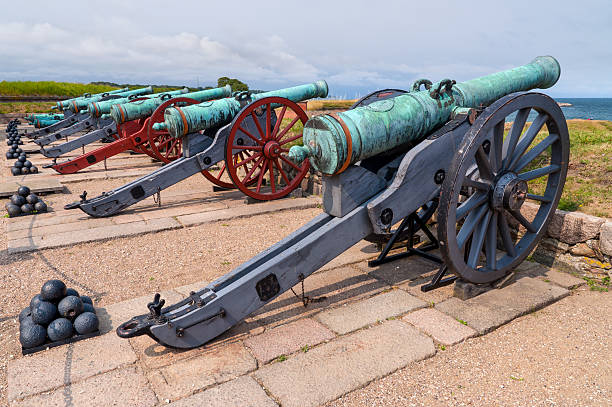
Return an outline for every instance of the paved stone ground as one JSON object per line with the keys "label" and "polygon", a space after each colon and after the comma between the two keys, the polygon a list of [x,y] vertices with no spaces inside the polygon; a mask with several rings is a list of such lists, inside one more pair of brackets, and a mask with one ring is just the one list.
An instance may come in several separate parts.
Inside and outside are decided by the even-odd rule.
{"label": "paved stone ground", "polygon": [[[114,327],[131,316],[142,313],[150,296],[118,303],[99,309],[105,335],[10,361],[8,368],[8,398],[12,406],[37,405],[64,405],[68,399],[75,405],[120,405],[154,406],[171,402],[177,405],[238,406],[316,406],[330,402],[398,370],[451,349],[468,339],[493,330],[524,314],[535,311],[571,294],[567,287],[581,286],[582,281],[566,275],[557,283],[547,277],[558,272],[530,263],[521,266],[521,278],[502,289],[494,289],[464,302],[450,296],[453,291],[445,290],[434,304],[412,295],[410,290],[422,277],[434,271],[436,266],[421,260],[405,259],[391,264],[398,274],[394,284],[389,284],[388,265],[366,270],[364,260],[374,255],[366,242],[362,242],[338,258],[333,266],[321,270],[306,280],[306,295],[326,298],[305,308],[294,295],[285,293],[251,317],[216,340],[200,348],[184,351],[167,349],[145,336],[124,340],[115,336]],[[204,286],[206,281],[161,293],[171,303],[185,297],[190,290]]]}

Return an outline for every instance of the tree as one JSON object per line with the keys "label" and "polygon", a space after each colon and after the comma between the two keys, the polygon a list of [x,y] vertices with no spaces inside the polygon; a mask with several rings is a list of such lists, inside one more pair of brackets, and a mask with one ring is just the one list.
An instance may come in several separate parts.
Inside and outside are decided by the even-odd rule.
{"label": "tree", "polygon": [[223,77],[219,77],[217,83],[218,87],[222,87],[226,85],[230,85],[232,89],[232,91],[248,91],[249,89],[248,85],[244,83],[237,79],[233,78]]}

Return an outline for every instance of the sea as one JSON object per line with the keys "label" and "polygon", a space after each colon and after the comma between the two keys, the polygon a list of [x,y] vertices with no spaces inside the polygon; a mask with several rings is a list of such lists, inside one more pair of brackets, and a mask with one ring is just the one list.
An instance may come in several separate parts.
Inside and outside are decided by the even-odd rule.
{"label": "sea", "polygon": [[561,107],[566,119],[580,119],[603,120],[608,120],[612,121],[612,98],[555,98],[556,101],[560,103],[568,103],[572,106],[563,106]]}

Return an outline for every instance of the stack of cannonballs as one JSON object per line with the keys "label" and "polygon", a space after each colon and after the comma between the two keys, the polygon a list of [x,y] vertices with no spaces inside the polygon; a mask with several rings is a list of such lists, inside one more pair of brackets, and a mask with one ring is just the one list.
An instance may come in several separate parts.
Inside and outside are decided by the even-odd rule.
{"label": "stack of cannonballs", "polygon": [[6,159],[17,159],[14,163],[11,169],[11,172],[14,176],[38,173],[38,168],[29,161],[25,152],[18,146],[24,143],[20,140],[21,136],[17,132],[16,124],[12,127],[11,123],[15,123],[13,120],[7,127],[7,144],[10,148],[6,153]]}
{"label": "stack of cannonballs", "polygon": [[18,188],[17,193],[11,196],[9,201],[5,206],[9,217],[13,217],[23,215],[45,212],[48,210],[47,204],[35,194],[31,193],[30,189],[26,186],[22,186]]}
{"label": "stack of cannonballs", "polygon": [[37,347],[59,341],[64,341],[78,335],[90,334],[98,331],[99,322],[92,304],[92,300],[87,296],[80,296],[76,290],[69,288],[60,280],[49,280],[43,284],[40,294],[35,295],[28,306],[19,314],[20,330],[20,342],[24,350]]}

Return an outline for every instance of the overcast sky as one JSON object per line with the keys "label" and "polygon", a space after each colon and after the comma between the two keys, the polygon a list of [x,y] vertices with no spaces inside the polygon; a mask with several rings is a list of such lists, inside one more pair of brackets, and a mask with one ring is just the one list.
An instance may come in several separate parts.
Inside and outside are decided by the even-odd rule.
{"label": "overcast sky", "polygon": [[259,1],[152,0],[58,1],[4,1],[0,3],[0,80],[110,81],[120,83],[170,84],[196,86],[214,85],[219,76],[237,77],[257,89],[273,89],[321,79],[327,80],[332,95],[349,97],[386,87],[408,88],[414,79],[422,77],[438,80],[447,77],[461,81],[527,63],[537,55],[554,55],[562,66],[561,80],[547,93],[557,97],[612,97],[612,1],[521,1],[360,1],[307,0]]}

